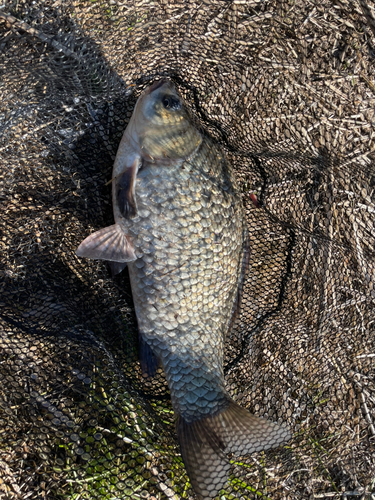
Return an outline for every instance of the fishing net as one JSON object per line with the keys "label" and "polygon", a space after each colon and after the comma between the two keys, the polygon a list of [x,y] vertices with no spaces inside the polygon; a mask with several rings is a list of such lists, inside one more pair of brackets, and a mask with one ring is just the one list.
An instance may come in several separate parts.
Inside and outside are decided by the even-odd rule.
{"label": "fishing net", "polygon": [[374,124],[375,88],[375,2],[343,0],[158,0],[26,0],[10,0],[0,6],[1,253],[0,376],[0,499],[172,499],[195,498],[180,456],[168,386],[160,368],[153,379],[142,375],[138,359],[138,336],[127,270],[113,278],[104,262],[79,259],[74,252],[85,236],[113,222],[110,179],[115,152],[138,97],[146,86],[163,76],[173,80],[202,129],[225,150],[239,180],[248,224],[251,246],[249,269],[244,286],[241,311],[225,346],[225,377],[230,396],[254,414],[292,427],[293,439],[284,447],[243,457],[230,457],[232,468],[223,499],[370,498],[375,488],[375,359],[374,312],[375,207]]}

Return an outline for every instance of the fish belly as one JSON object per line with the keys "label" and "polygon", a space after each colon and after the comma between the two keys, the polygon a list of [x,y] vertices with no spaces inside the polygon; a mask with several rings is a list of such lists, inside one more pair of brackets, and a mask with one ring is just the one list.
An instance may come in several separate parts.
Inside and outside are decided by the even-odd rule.
{"label": "fish belly", "polygon": [[192,169],[181,169],[181,165],[163,167],[150,165],[141,171],[137,179],[137,189],[138,215],[129,229],[139,259],[129,265],[132,291],[140,333],[164,367],[175,411],[189,422],[217,412],[227,404],[223,373],[223,341],[229,323],[238,284],[243,247],[243,234],[242,221],[236,203],[231,203],[229,198],[235,195],[230,192],[219,192],[215,181],[211,187],[207,179]]}

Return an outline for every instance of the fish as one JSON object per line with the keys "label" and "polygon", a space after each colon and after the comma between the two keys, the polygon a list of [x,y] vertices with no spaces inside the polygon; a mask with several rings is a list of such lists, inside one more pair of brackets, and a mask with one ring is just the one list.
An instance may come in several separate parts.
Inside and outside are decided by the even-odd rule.
{"label": "fish", "polygon": [[205,500],[216,496],[228,481],[230,468],[229,453],[239,456],[280,446],[291,438],[290,428],[253,415],[234,401],[226,391],[223,368],[224,342],[230,332],[240,308],[241,292],[247,271],[250,251],[248,232],[239,185],[221,147],[197,126],[189,109],[173,83],[167,79],[161,79],[146,88],[140,96],[119,145],[112,173],[112,196],[115,224],[91,234],[79,246],[76,253],[79,257],[108,260],[114,273],[119,273],[127,265],[141,341],[141,364],[146,375],[153,376],[158,362],[163,366],[170,391],[172,404],[176,417],[177,435],[182,457],[192,486],[198,498]]}

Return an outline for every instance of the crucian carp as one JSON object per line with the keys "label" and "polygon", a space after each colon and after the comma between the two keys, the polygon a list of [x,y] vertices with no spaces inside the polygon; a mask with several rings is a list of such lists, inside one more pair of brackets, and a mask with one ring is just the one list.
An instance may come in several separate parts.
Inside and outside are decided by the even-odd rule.
{"label": "crucian carp", "polygon": [[[228,480],[230,465],[227,454],[242,455],[279,446],[291,438],[288,427],[256,417],[234,402],[226,390],[223,369],[223,349],[225,336],[229,333],[240,305],[241,288],[245,277],[249,253],[247,228],[239,189],[233,171],[220,147],[196,128],[181,97],[170,80],[162,79],[149,86],[139,98],[118,150],[113,169],[113,207],[115,223],[88,236],[77,249],[77,256],[110,261],[114,274],[128,266],[143,353],[151,352],[163,366],[170,390],[173,408],[177,416],[177,433],[182,456],[193,488],[200,498],[207,499],[216,496]],[[141,353],[145,370],[150,376],[154,370],[149,356]]]}

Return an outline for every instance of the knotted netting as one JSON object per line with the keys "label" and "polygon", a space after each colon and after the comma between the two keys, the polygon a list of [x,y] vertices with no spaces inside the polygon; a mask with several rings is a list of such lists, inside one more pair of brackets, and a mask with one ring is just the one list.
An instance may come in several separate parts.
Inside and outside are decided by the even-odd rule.
{"label": "knotted netting", "polygon": [[225,377],[228,391],[235,401],[255,414],[292,427],[293,439],[281,448],[232,459],[229,481],[220,498],[308,499],[317,498],[370,498],[375,489],[374,274],[375,219],[374,112],[375,7],[373,2],[297,0],[172,1],[16,0],[0,4],[1,258],[0,373],[0,499],[166,499],[195,498],[177,444],[175,422],[167,385],[161,369],[153,379],[143,377],[138,360],[138,336],[127,271],[113,278],[104,262],[77,259],[75,250],[88,233],[112,223],[111,172],[116,150],[139,94],[152,82],[165,76],[174,82],[202,129],[223,148],[236,173],[242,192],[250,239],[250,260],[239,316],[225,346]]}

